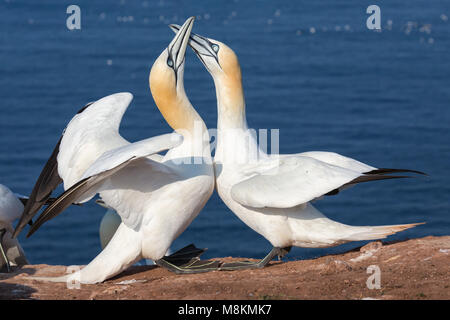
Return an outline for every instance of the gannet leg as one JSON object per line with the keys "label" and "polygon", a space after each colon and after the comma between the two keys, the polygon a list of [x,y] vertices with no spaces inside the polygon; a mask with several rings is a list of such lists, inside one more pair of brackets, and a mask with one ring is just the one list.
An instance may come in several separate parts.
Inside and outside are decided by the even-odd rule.
{"label": "gannet leg", "polygon": [[207,250],[197,248],[192,243],[169,256],[165,256],[165,257],[154,262],[159,266],[165,268],[169,270],[178,274],[187,274],[207,272],[217,270],[220,265],[220,261],[205,260],[201,261],[199,257]]}
{"label": "gannet leg", "polygon": [[132,229],[121,223],[113,237],[106,247],[86,266],[80,270],[75,271],[73,267],[69,268],[75,272],[59,277],[27,277],[30,279],[53,282],[63,282],[75,284],[90,284],[99,283],[119,274],[133,264],[142,258],[142,237],[140,232]]}
{"label": "gannet leg", "polygon": [[[6,229],[0,229],[0,254],[2,258],[5,262],[6,270],[7,273],[11,272],[11,268],[10,263],[2,244],[4,235],[5,235],[6,231]],[[3,269],[3,266],[0,270],[1,273]]]}
{"label": "gannet leg", "polygon": [[72,278],[81,282],[79,283],[98,283],[117,275],[142,258],[142,245],[140,232],[134,230],[121,223],[113,237],[100,254],[85,267],[76,273],[73,274],[74,278]]}
{"label": "gannet leg", "polygon": [[227,263],[222,264],[219,269],[221,271],[229,271],[236,270],[253,269],[262,268],[266,266],[274,257],[278,256],[278,259],[281,260],[291,249],[291,247],[279,248],[281,247],[274,247],[265,258],[257,262],[247,261],[242,261]]}
{"label": "gannet leg", "polygon": [[175,264],[166,260],[166,257],[155,261],[156,265],[157,265],[177,274],[187,274],[202,273],[212,271],[219,270],[221,263],[220,261],[209,260],[191,259],[191,261],[185,264]]}

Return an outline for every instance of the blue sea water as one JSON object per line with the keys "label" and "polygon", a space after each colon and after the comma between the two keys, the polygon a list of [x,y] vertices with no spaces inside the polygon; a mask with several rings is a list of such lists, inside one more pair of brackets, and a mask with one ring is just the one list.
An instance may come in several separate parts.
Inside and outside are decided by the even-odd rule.
{"label": "blue sea water", "polygon": [[[28,194],[65,126],[77,110],[88,102],[116,92],[130,91],[135,99],[123,118],[121,134],[131,141],[169,132],[169,128],[155,106],[148,88],[148,75],[151,65],[174,36],[167,26],[171,23],[182,23],[188,16],[197,15],[194,32],[225,42],[236,51],[242,66],[249,125],[254,128],[280,129],[280,153],[293,153],[315,150],[334,151],[378,167],[408,168],[426,171],[430,177],[363,184],[314,204],[332,219],[355,225],[374,225],[423,222],[427,223],[388,238],[392,240],[449,234],[450,152],[450,3],[446,1],[409,0],[373,1],[212,1],[125,0],[103,1],[36,1],[0,0],[0,182],[20,193]],[[28,240],[21,234],[20,239],[31,263],[67,264],[86,264],[100,252],[98,226],[105,210],[91,202],[81,207],[73,207],[45,225]],[[209,247],[205,257],[229,256],[262,257],[271,247],[267,241],[240,222],[215,194],[195,221],[173,244],[173,250],[193,242],[200,247]],[[194,54],[188,51],[184,83],[188,96],[209,127],[214,129],[217,120],[215,92],[212,80]],[[292,249],[289,259],[301,259],[347,250],[365,243],[357,242],[330,249]],[[372,3],[381,7],[382,32],[375,32],[366,28],[366,9]],[[69,31],[66,27],[66,7],[75,3],[81,7],[81,30]]]}

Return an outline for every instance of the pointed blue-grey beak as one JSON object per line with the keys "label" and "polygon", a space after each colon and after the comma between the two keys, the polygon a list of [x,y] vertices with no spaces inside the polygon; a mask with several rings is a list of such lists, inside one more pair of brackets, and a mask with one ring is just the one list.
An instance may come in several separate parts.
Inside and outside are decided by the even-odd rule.
{"label": "pointed blue-grey beak", "polygon": [[[213,43],[207,38],[191,32],[189,39],[189,45],[193,50],[205,66],[207,67],[202,57],[203,56],[209,56],[214,58],[220,67],[220,65],[218,56],[219,46]],[[180,31],[181,26],[174,24],[170,24],[169,27],[176,33]]]}
{"label": "pointed blue-grey beak", "polygon": [[176,74],[177,74],[179,68],[184,62],[186,49],[188,44],[195,17],[189,17],[180,28],[180,25],[177,31],[176,30],[176,35],[171,42],[167,48],[168,52],[168,59],[167,64],[174,69]]}

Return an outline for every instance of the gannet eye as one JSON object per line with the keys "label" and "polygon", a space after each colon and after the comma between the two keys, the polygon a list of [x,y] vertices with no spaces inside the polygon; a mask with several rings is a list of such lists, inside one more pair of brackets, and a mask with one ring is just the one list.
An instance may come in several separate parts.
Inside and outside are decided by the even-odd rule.
{"label": "gannet eye", "polygon": [[167,61],[167,65],[170,67],[173,67],[174,65],[173,60],[169,57]]}
{"label": "gannet eye", "polygon": [[214,44],[210,47],[212,47],[213,51],[217,53],[219,50],[219,46],[216,44]]}

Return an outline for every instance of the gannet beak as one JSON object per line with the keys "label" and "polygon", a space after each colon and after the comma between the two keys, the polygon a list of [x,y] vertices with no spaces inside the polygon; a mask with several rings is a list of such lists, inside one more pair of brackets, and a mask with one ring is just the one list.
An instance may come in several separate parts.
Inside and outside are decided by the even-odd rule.
{"label": "gannet beak", "polygon": [[177,72],[184,62],[186,49],[188,44],[195,17],[189,17],[185,22],[179,29],[176,35],[169,45],[167,49],[168,49],[168,60],[167,62],[169,66],[174,68],[175,72]]}
{"label": "gannet beak", "polygon": [[[220,65],[217,52],[214,49],[216,45],[204,37],[194,33],[191,33],[189,39],[189,45],[200,59],[205,66],[207,67],[201,56],[209,56],[214,58],[217,62],[220,67]],[[176,24],[170,24],[169,26],[176,34],[182,27]]]}

